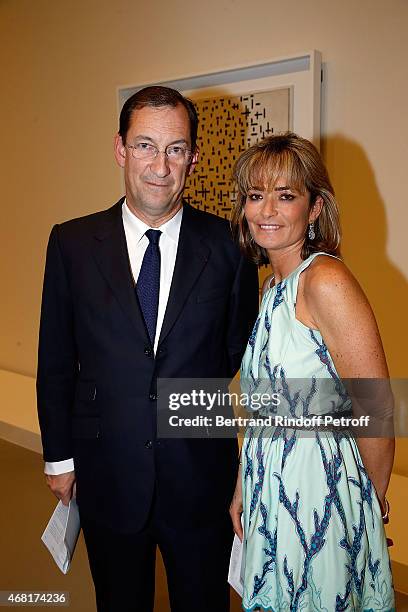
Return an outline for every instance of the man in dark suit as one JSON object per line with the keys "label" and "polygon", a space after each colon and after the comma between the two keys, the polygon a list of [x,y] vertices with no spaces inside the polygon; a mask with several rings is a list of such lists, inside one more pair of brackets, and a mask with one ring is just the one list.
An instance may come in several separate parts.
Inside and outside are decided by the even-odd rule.
{"label": "man in dark suit", "polygon": [[148,612],[153,609],[155,553],[158,544],[166,567],[172,611],[225,612],[228,608],[227,570],[232,531],[227,514],[236,479],[237,447],[235,439],[159,439],[156,426],[157,378],[231,378],[237,370],[257,311],[257,270],[243,258],[231,240],[228,222],[193,208],[181,201],[185,183],[197,160],[197,116],[193,104],[171,88],[149,87],[138,92],[123,105],[115,148],[116,161],[124,170],[126,196],[108,210],[54,226],[48,245],[42,304],[37,386],[39,413],[48,486],[66,504],[75,490],[100,612]]}

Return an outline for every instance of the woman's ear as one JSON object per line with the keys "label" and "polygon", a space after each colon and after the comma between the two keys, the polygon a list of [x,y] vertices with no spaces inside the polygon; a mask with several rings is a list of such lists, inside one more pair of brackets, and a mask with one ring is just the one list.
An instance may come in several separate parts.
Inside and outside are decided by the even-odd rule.
{"label": "woman's ear", "polygon": [[309,223],[315,222],[318,217],[319,216],[324,205],[324,201],[322,197],[323,196],[318,195],[315,199],[315,200],[311,206],[309,213]]}

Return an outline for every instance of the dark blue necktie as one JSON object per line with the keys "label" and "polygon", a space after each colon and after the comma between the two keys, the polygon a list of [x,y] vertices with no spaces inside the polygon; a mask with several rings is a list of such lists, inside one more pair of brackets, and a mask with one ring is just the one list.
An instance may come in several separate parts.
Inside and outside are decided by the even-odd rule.
{"label": "dark blue necktie", "polygon": [[145,252],[136,287],[137,294],[146,325],[152,345],[154,344],[157,320],[159,299],[160,279],[160,259],[159,240],[162,232],[159,230],[148,229],[145,234],[149,240],[149,244]]}

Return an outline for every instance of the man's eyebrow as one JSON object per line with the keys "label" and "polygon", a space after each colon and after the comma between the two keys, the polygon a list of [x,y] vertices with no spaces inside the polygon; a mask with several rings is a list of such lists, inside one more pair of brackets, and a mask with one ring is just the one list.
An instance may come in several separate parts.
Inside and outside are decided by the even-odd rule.
{"label": "man's eyebrow", "polygon": [[[152,138],[146,135],[141,134],[135,136],[135,140],[139,140],[148,141],[156,145],[156,141]],[[184,139],[178,139],[169,143],[167,146],[171,146],[175,144],[188,144],[188,142]]]}
{"label": "man's eyebrow", "polygon": [[178,139],[172,142],[171,144],[177,144],[182,143],[187,144],[187,141],[185,139],[181,138],[182,139]]}
{"label": "man's eyebrow", "polygon": [[139,139],[143,140],[147,140],[151,142],[155,142],[154,141],[151,137],[141,134],[135,136],[135,140]]}

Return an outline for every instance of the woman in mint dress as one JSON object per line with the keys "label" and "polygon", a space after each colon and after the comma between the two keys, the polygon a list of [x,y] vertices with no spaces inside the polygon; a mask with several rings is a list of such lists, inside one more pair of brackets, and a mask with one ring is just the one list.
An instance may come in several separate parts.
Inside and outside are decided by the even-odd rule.
{"label": "woman in mint dress", "polygon": [[[243,358],[241,373],[242,391],[251,395],[267,391],[279,393],[280,405],[265,405],[258,416],[285,416],[300,419],[294,428],[276,423],[247,428],[241,455],[241,463],[231,510],[234,529],[244,542],[244,610],[281,611],[388,611],[394,609],[394,598],[387,545],[383,524],[387,507],[385,496],[393,462],[394,442],[392,437],[355,438],[344,426],[332,429],[301,426],[314,416],[350,417],[356,410],[342,381],[346,379],[375,379],[380,382],[375,398],[383,411],[381,422],[392,421],[392,405],[386,392],[388,373],[382,345],[372,311],[359,285],[339,257],[340,232],[337,207],[329,178],[318,152],[310,142],[290,133],[268,138],[243,153],[235,167],[237,198],[233,219],[233,228],[244,251],[258,262],[270,261],[274,275],[265,282],[260,312]],[[243,533],[239,519],[243,510]]]}

